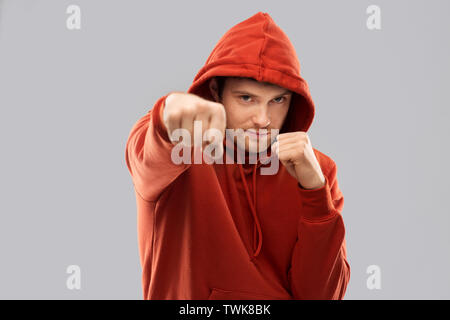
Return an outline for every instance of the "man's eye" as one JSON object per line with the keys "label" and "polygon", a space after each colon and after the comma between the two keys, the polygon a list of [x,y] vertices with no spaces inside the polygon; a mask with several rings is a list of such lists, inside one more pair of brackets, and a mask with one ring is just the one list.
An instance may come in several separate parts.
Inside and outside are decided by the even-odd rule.
{"label": "man's eye", "polygon": [[277,102],[277,99],[283,99],[286,97],[280,97],[273,99],[276,101],[274,102],[280,103],[284,101],[285,100],[278,100]]}
{"label": "man's eye", "polygon": [[241,95],[240,98],[246,102],[250,101],[245,99],[246,98],[252,98],[248,95]]}

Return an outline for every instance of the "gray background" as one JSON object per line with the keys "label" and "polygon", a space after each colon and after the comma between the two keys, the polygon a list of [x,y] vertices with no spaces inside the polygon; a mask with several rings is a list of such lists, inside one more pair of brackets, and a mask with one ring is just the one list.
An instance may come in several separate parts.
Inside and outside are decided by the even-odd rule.
{"label": "gray background", "polygon": [[[170,90],[186,90],[218,40],[229,28],[259,11],[268,12],[289,37],[296,48],[302,68],[302,74],[309,84],[316,107],[316,116],[309,133],[313,146],[332,157],[338,165],[338,178],[345,200],[343,212],[351,276],[345,299],[450,299],[449,170],[449,123],[450,47],[450,1],[172,1],[2,0],[0,4],[0,137],[1,141],[0,190],[0,299],[142,299],[141,274],[137,243],[135,197],[124,159],[126,140],[133,124],[151,108],[156,100]],[[369,31],[366,26],[366,8],[372,4],[380,5],[382,30]],[[81,30],[66,29],[66,9],[71,3],[81,7]],[[73,263],[81,267],[81,290],[68,290],[66,268]],[[366,268],[373,263],[381,268],[381,290],[368,290]]]}

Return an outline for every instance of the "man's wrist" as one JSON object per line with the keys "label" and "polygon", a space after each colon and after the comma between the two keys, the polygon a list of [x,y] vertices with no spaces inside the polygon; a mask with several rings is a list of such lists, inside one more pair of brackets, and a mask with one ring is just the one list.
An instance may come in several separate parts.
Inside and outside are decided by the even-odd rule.
{"label": "man's wrist", "polygon": [[298,180],[298,185],[301,189],[306,190],[312,190],[310,191],[321,189],[325,187],[326,181],[324,177],[323,180],[318,182],[317,184],[312,187],[304,188],[306,187],[302,186],[300,182]]}

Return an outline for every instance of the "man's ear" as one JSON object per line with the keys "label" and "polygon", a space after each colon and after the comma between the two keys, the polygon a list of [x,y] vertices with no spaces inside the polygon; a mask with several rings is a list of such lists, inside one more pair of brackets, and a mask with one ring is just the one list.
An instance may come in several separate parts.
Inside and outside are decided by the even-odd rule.
{"label": "man's ear", "polygon": [[214,77],[210,79],[209,84],[209,89],[213,98],[214,98],[215,102],[219,102],[218,90],[218,86],[217,79]]}

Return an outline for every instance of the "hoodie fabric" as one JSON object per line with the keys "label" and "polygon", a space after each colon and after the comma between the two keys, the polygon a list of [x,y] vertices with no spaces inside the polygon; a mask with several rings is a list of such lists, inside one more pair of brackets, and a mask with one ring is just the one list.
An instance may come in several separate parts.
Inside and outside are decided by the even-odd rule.
{"label": "hoodie fabric", "polygon": [[[330,157],[313,148],[326,180],[324,187],[311,190],[305,189],[291,176],[280,162],[277,174],[263,175],[260,170],[271,165],[261,158],[254,164],[249,163],[247,156],[244,164],[226,162],[209,164],[174,164],[171,159],[172,144],[162,124],[162,112],[168,92],[134,125],[127,140],[125,159],[134,185],[137,207],[138,238],[144,299],[343,299],[350,276],[350,267],[346,257],[345,230],[342,215],[344,199],[338,185],[336,164]],[[187,92],[214,101],[208,87],[209,80],[216,76],[250,77],[259,81],[272,83],[292,91],[291,105],[280,133],[298,131],[307,132],[314,118],[314,105],[306,82],[300,75],[300,67],[294,47],[268,13],[259,12],[229,29],[219,40],[204,65],[197,74]],[[230,145],[228,140],[224,138],[224,158],[237,154],[235,145]],[[267,156],[272,159],[269,148]]]}

